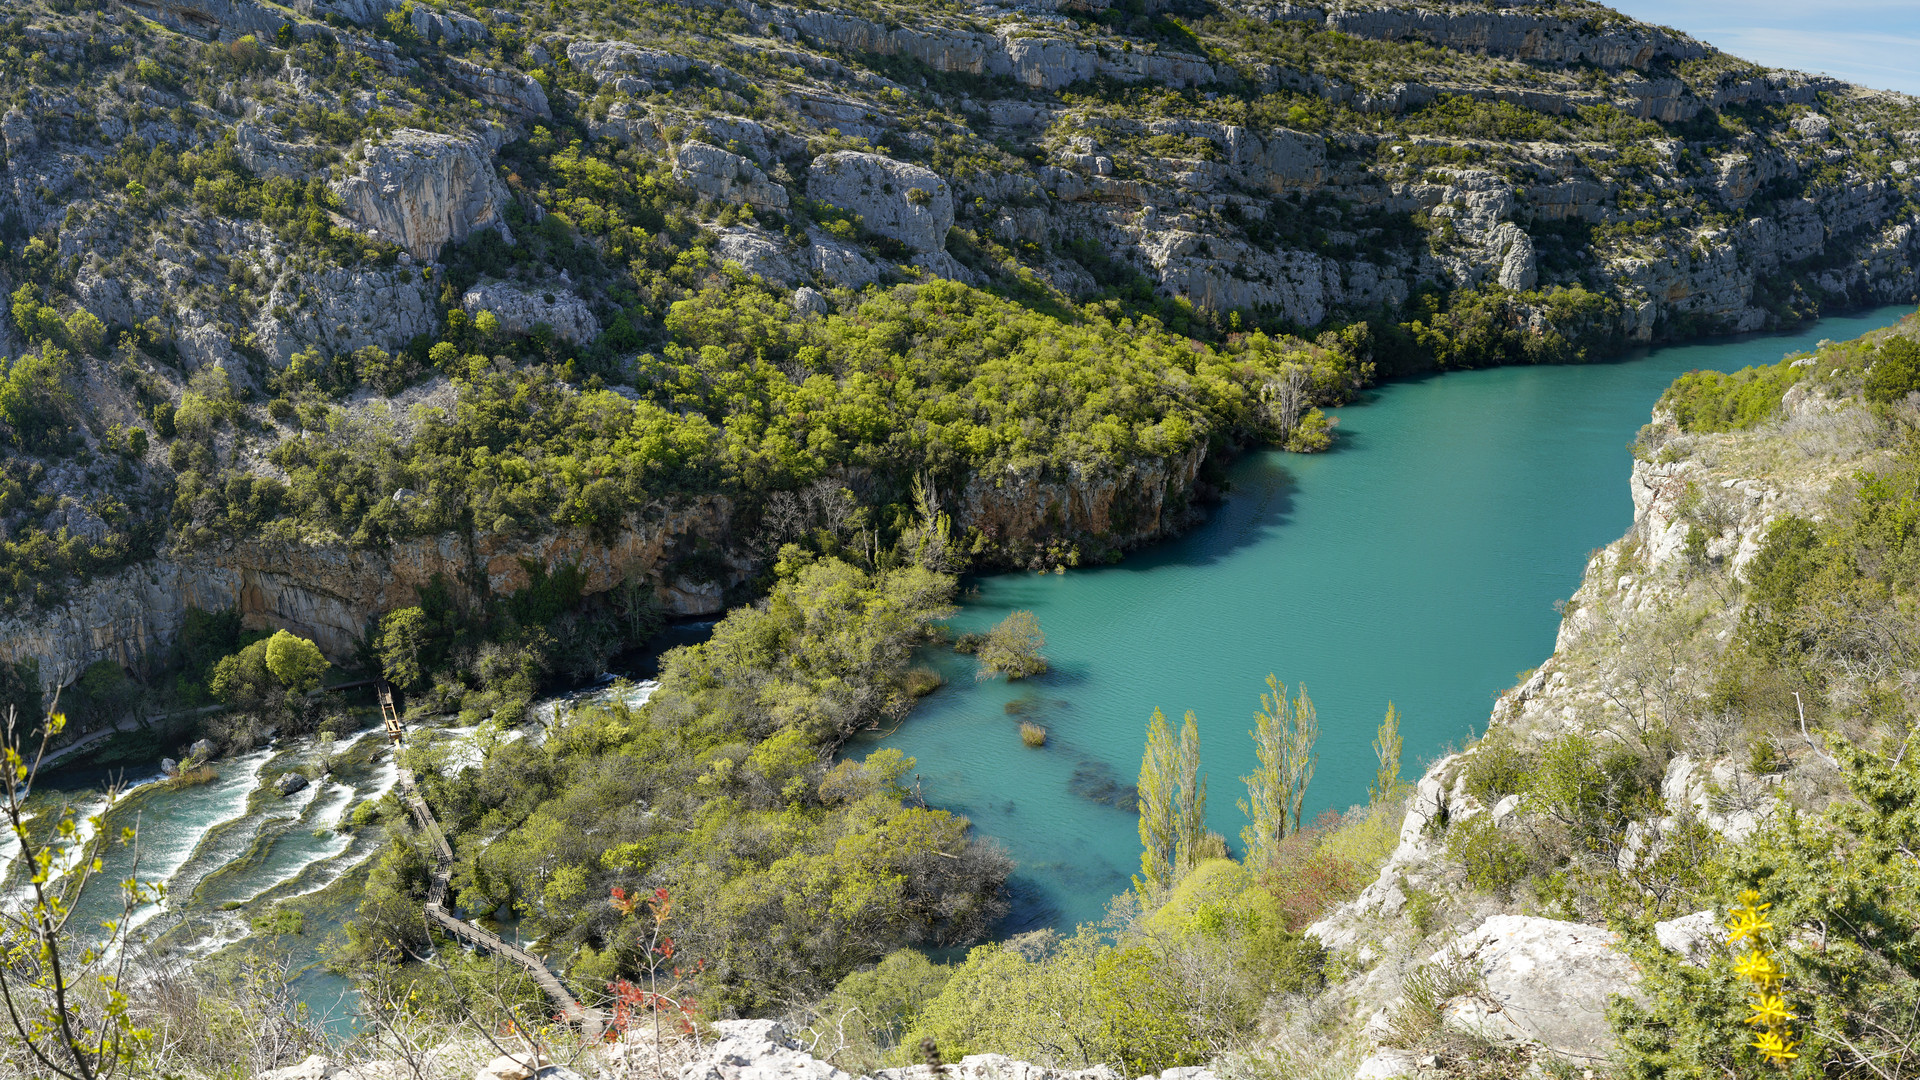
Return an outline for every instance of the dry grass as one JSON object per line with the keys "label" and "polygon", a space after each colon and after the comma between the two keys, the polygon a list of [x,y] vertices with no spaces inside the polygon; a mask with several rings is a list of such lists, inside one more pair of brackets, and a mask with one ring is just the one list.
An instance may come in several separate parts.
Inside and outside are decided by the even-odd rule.
{"label": "dry grass", "polygon": [[1023,743],[1030,747],[1041,747],[1046,744],[1048,736],[1047,729],[1031,722],[1023,721],[1020,725],[1020,732]]}

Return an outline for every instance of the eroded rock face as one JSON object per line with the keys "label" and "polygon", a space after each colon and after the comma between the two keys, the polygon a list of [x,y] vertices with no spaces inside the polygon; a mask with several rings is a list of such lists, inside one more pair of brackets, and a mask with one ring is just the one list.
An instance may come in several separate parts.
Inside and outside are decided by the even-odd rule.
{"label": "eroded rock face", "polygon": [[[674,176],[702,195],[725,202],[742,203],[758,209],[785,211],[788,206],[788,193],[782,185],[774,182],[748,158],[704,143],[688,142],[676,151],[673,163]],[[951,223],[951,208],[947,222]]]}
{"label": "eroded rock face", "polygon": [[1447,1023],[1500,1041],[1536,1043],[1565,1058],[1590,1063],[1606,1062],[1617,1042],[1604,1014],[1609,996],[1633,993],[1640,974],[1631,960],[1615,947],[1618,935],[1604,929],[1575,923],[1518,915],[1496,915],[1434,956],[1435,963],[1453,959],[1466,962],[1484,979],[1485,991],[1453,1000],[1446,1005]]}
{"label": "eroded rock face", "polygon": [[274,365],[283,366],[294,353],[310,346],[341,355],[371,344],[393,352],[418,335],[434,333],[440,325],[434,288],[415,268],[335,267],[292,279],[284,288],[276,284],[251,327]]}
{"label": "eroded rock face", "polygon": [[509,194],[492,169],[492,148],[480,136],[459,137],[403,128],[382,143],[370,147],[358,173],[334,185],[345,215],[377,237],[399,245],[417,257],[434,258],[445,243],[462,240],[474,232],[498,224]]}
{"label": "eroded rock face", "polygon": [[810,197],[858,213],[871,231],[899,241],[917,253],[944,250],[946,235],[953,222],[952,192],[944,180],[926,168],[871,153],[840,151],[816,157],[809,169],[807,188]]}
{"label": "eroded rock face", "polygon": [[1008,554],[1043,546],[1054,541],[1077,543],[1092,541],[1123,548],[1173,534],[1190,522],[1188,502],[1205,453],[1204,445],[1176,458],[1142,462],[1115,468],[1070,468],[1064,476],[1044,476],[1033,470],[975,473],[960,496],[954,519],[959,529],[976,528]]}
{"label": "eroded rock face", "polygon": [[524,116],[551,119],[551,107],[544,90],[537,81],[520,72],[490,68],[459,58],[450,58],[445,62],[450,81],[485,102]]}
{"label": "eroded rock face", "polygon": [[[94,579],[51,610],[17,612],[0,619],[0,658],[38,660],[42,679],[53,685],[68,683],[94,661],[111,660],[139,672],[176,640],[190,609],[236,608],[250,630],[286,629],[311,639],[336,662],[352,657],[370,621],[386,612],[417,603],[419,592],[438,575],[460,589],[477,574],[494,595],[506,595],[529,584],[523,559],[548,568],[572,562],[586,573],[586,593],[604,592],[628,580],[648,581],[663,609],[676,614],[712,614],[723,610],[721,583],[685,581],[677,576],[673,562],[695,537],[724,542],[732,507],[724,497],[710,496],[676,508],[659,507],[628,522],[607,541],[580,529],[562,529],[531,537],[482,531],[473,541],[455,534],[404,540],[378,549],[355,549],[341,543],[248,543],[172,557],[161,557]],[[728,585],[744,578],[744,567],[731,572]]]}
{"label": "eroded rock face", "polygon": [[555,287],[548,291],[532,292],[501,282],[478,284],[466,292],[462,299],[462,308],[470,314],[490,310],[500,321],[503,329],[511,333],[530,333],[537,325],[545,323],[561,339],[580,344],[592,341],[599,333],[598,323],[588,305],[572,291]]}

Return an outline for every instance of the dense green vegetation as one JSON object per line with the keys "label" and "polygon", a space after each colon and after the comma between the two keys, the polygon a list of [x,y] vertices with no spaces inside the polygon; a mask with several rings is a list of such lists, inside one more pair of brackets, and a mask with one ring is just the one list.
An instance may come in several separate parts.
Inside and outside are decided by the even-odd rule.
{"label": "dense green vegetation", "polygon": [[[778,583],[764,603],[730,613],[707,642],[667,653],[658,690],[642,708],[614,705],[564,712],[541,741],[485,739],[482,765],[463,771],[429,751],[409,751],[409,762],[456,844],[460,860],[454,881],[460,905],[480,913],[510,903],[590,995],[617,977],[635,977],[648,961],[643,928],[618,916],[612,891],[666,888],[674,899],[673,936],[683,956],[702,961],[698,998],[709,1008],[761,1008],[836,978],[905,944],[956,944],[978,938],[1004,910],[997,890],[1008,868],[1004,855],[969,838],[966,819],[913,804],[899,781],[913,763],[892,750],[833,765],[826,756],[851,731],[904,713],[911,701],[911,651],[949,609],[954,579],[913,565],[877,572],[788,548]],[[417,905],[425,863],[413,843],[402,841],[377,870],[342,964],[378,964],[424,944]]]}

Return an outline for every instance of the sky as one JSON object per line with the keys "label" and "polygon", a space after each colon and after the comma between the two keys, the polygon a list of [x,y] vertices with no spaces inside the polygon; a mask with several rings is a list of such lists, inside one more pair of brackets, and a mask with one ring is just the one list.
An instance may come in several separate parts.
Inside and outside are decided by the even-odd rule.
{"label": "sky", "polygon": [[1861,85],[1920,95],[1920,3],[1915,0],[1601,0],[1635,19],[1676,28],[1734,55],[1763,65],[1824,73]]}

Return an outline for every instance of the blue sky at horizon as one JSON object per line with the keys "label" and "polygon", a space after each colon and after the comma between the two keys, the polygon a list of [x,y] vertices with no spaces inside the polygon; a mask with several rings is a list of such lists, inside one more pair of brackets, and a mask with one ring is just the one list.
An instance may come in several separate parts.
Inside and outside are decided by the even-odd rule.
{"label": "blue sky at horizon", "polygon": [[1913,0],[1602,0],[1632,18],[1676,28],[1736,56],[1769,66],[1824,73],[1865,86],[1920,95],[1920,5]]}

